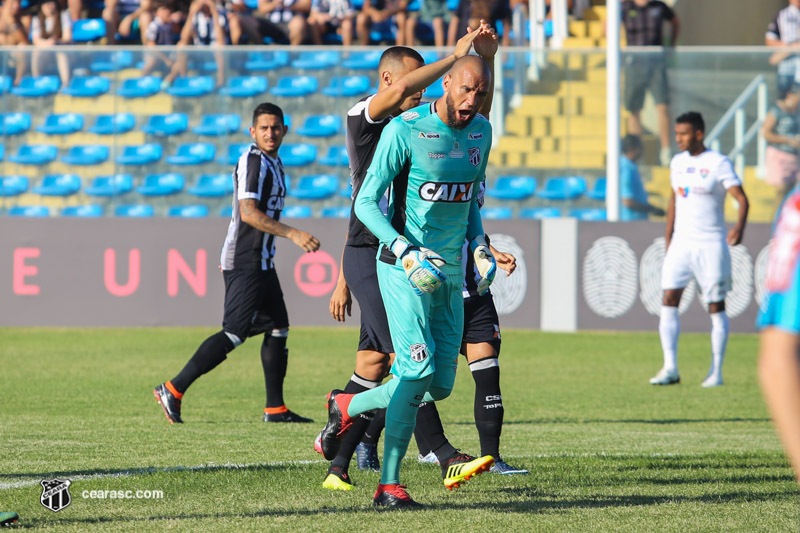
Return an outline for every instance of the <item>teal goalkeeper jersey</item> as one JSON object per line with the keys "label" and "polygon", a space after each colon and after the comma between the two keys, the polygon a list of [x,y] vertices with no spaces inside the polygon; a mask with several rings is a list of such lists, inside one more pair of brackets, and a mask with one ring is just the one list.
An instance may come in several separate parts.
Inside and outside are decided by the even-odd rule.
{"label": "teal goalkeeper jersey", "polygon": [[[429,248],[442,256],[448,264],[441,270],[447,273],[461,273],[462,250],[465,237],[470,240],[483,232],[477,200],[480,184],[484,177],[491,143],[491,125],[482,115],[477,115],[465,129],[457,130],[445,125],[434,111],[434,104],[425,104],[406,112],[394,119],[384,128],[371,164],[354,204],[355,213],[365,226],[387,247],[401,234],[389,221],[396,220],[394,210],[405,203],[405,222],[401,232],[412,244]],[[408,167],[408,182],[405,201],[392,197],[388,215],[384,215],[379,208],[379,201],[396,176]]]}

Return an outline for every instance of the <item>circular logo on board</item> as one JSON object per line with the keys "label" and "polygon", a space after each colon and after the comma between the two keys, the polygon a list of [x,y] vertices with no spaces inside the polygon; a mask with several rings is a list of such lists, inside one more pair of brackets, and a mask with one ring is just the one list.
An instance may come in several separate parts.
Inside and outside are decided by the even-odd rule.
{"label": "circular logo on board", "polygon": [[637,289],[636,277],[637,273],[637,263],[635,253],[624,239],[613,236],[607,236],[596,240],[586,254],[583,264],[583,295],[590,309],[600,316],[607,318],[616,318],[628,312],[636,301]]}
{"label": "circular logo on board", "polygon": [[325,251],[319,250],[312,253],[307,253],[301,256],[295,264],[294,273],[295,281],[300,291],[309,296],[316,297],[326,296],[335,286],[338,276],[338,265],[335,259]]}
{"label": "circular logo on board", "polygon": [[[661,273],[666,250],[664,237],[659,237],[649,246],[642,256],[639,269],[640,299],[647,310],[651,315],[660,316],[663,299],[663,291],[661,287]],[[683,315],[690,306],[697,291],[696,281],[692,279],[684,290],[679,307],[679,313]]]}

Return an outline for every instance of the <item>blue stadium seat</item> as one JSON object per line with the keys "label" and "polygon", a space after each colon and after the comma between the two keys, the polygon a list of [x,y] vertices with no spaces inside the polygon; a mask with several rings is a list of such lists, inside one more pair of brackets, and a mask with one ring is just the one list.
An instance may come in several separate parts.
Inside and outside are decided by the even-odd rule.
{"label": "blue stadium seat", "polygon": [[169,207],[167,215],[168,217],[189,218],[202,218],[208,216],[208,207],[204,205],[180,205]]}
{"label": "blue stadium seat", "polygon": [[8,157],[10,161],[18,164],[39,165],[46,165],[53,161],[57,158],[58,150],[56,146],[52,145],[19,145],[17,153]]}
{"label": "blue stadium seat", "polygon": [[549,178],[545,183],[544,189],[536,193],[537,196],[544,199],[559,201],[578,198],[586,192],[586,182],[584,178],[576,176],[558,177]]}
{"label": "blue stadium seat", "polygon": [[70,81],[69,85],[62,90],[62,93],[75,97],[81,97],[85,98],[96,97],[107,93],[110,89],[110,79],[100,76],[75,76]]}
{"label": "blue stadium seat", "polygon": [[66,155],[61,157],[61,161],[70,165],[82,165],[87,166],[100,164],[108,160],[109,154],[109,147],[106,145],[80,145],[71,147]]}
{"label": "blue stadium seat", "polygon": [[161,144],[153,143],[147,143],[149,144],[124,146],[121,154],[116,157],[116,163],[124,165],[144,165],[156,162],[160,160],[162,156],[162,148]]}
{"label": "blue stadium seat", "polygon": [[349,166],[349,159],[345,145],[333,145],[329,147],[327,154],[317,161],[321,164],[329,166],[342,166],[346,167]]}
{"label": "blue stadium seat", "polygon": [[236,76],[230,78],[224,87],[220,89],[220,94],[237,98],[242,98],[253,97],[262,94],[267,91],[268,85],[267,78],[262,76]]}
{"label": "blue stadium seat", "polygon": [[147,196],[163,196],[175,194],[181,192],[184,187],[184,175],[176,173],[166,173],[164,174],[153,174],[145,176],[144,184],[136,188],[137,193]]}
{"label": "blue stadium seat", "polygon": [[352,199],[352,195],[353,191],[352,188],[352,184],[349,179],[346,184],[343,188],[339,190],[338,195],[338,196],[350,199]]}
{"label": "blue stadium seat", "polygon": [[166,162],[175,165],[193,165],[209,163],[215,160],[216,150],[214,145],[209,143],[186,143],[178,146],[175,154],[166,157]]}
{"label": "blue stadium seat", "polygon": [[86,187],[84,191],[87,195],[99,197],[112,197],[126,194],[132,191],[133,187],[133,177],[129,174],[117,174],[109,176],[99,176],[94,178],[90,186]]}
{"label": "blue stadium seat", "polygon": [[9,93],[12,87],[12,80],[10,76],[6,75],[0,75],[0,94],[4,94]]}
{"label": "blue stadium seat", "polygon": [[171,113],[166,115],[151,115],[148,119],[147,123],[142,127],[142,132],[156,136],[169,136],[178,135],[187,131],[189,122],[188,115],[184,113]]}
{"label": "blue stadium seat", "polygon": [[115,208],[114,211],[115,216],[122,217],[132,217],[137,218],[152,217],[154,214],[154,209],[152,205],[148,204],[132,204],[130,205],[120,205]]}
{"label": "blue stadium seat", "polygon": [[122,86],[117,89],[117,94],[125,98],[141,98],[151,96],[157,94],[161,91],[161,79],[155,76],[144,76],[146,77],[131,78],[123,79]]}
{"label": "blue stadium seat", "polygon": [[19,85],[11,88],[11,93],[17,96],[28,97],[40,97],[52,95],[57,93],[61,86],[60,80],[58,76],[47,75],[49,76],[29,77],[23,77]]}
{"label": "blue stadium seat", "polygon": [[444,78],[439,78],[428,87],[423,94],[423,98],[427,101],[435,100],[439,98],[444,95],[444,90],[442,84],[442,79]]}
{"label": "blue stadium seat", "polygon": [[309,218],[313,216],[312,207],[305,205],[289,205],[285,206],[281,214],[281,218]]}
{"label": "blue stadium seat", "polygon": [[493,186],[486,189],[486,195],[495,198],[511,200],[521,200],[529,198],[535,194],[537,183],[535,177],[525,176],[501,176],[496,179]]}
{"label": "blue stadium seat", "polygon": [[200,197],[222,197],[233,193],[233,180],[231,174],[222,174],[205,174],[198,177],[196,183],[187,190],[191,194]]}
{"label": "blue stadium seat", "polygon": [[219,212],[219,216],[229,218],[231,218],[233,213],[233,207],[229,205],[230,206],[225,206],[221,208]]}
{"label": "blue stadium seat", "polygon": [[92,57],[93,59],[89,66],[90,70],[94,72],[115,72],[129,67],[133,65],[133,53],[127,50],[118,50],[113,52],[99,51],[93,52]]}
{"label": "blue stadium seat", "polygon": [[238,161],[242,154],[246,152],[253,143],[236,143],[228,146],[227,154],[217,159],[217,162],[224,165],[235,165]]}
{"label": "blue stadium seat", "polygon": [[561,217],[561,209],[554,207],[533,207],[529,208],[520,209],[519,216],[520,218],[533,219],[556,218]]}
{"label": "blue stadium seat", "polygon": [[25,112],[11,112],[2,114],[2,135],[15,135],[27,132],[31,126],[31,117],[29,113]]}
{"label": "blue stadium seat", "polygon": [[15,175],[13,176],[0,176],[0,197],[4,197],[17,196],[27,192],[29,184],[27,176]]}
{"label": "blue stadium seat", "polygon": [[93,19],[80,19],[73,22],[72,31],[72,40],[76,43],[82,43],[96,41],[105,37],[106,37],[106,22],[101,18],[97,18]]}
{"label": "blue stadium seat", "polygon": [[49,207],[38,205],[29,205],[25,206],[19,205],[11,207],[8,211],[8,216],[37,217],[49,217]]}
{"label": "blue stadium seat", "polygon": [[174,81],[171,87],[167,88],[166,92],[172,96],[190,98],[195,98],[213,93],[215,89],[215,84],[214,79],[210,76],[187,76],[183,77],[177,77]]}
{"label": "blue stadium seat", "polygon": [[369,70],[371,71],[377,69],[382,52],[378,50],[373,51],[361,52],[354,52],[349,55],[350,56],[341,63],[343,67],[350,70]]}
{"label": "blue stadium seat", "polygon": [[87,131],[101,135],[108,135],[123,134],[132,130],[135,126],[135,118],[133,114],[129,113],[118,113],[109,115],[98,115],[94,125],[89,127]]}
{"label": "blue stadium seat", "polygon": [[291,62],[292,69],[317,70],[322,70],[331,69],[337,65],[339,61],[340,55],[338,51],[315,51],[311,52],[300,52],[297,58]]}
{"label": "blue stadium seat", "polygon": [[81,181],[80,176],[73,174],[58,174],[56,175],[48,175],[44,176],[40,185],[32,189],[32,192],[44,196],[70,196],[79,192],[81,185]]}
{"label": "blue stadium seat", "polygon": [[369,78],[364,75],[352,75],[348,76],[334,76],[330,78],[328,86],[323,88],[321,92],[327,96],[338,97],[345,97],[352,98],[360,95],[364,95],[369,92],[370,86]]}
{"label": "blue stadium seat", "polygon": [[67,113],[63,114],[51,114],[46,117],[44,123],[40,126],[36,127],[36,131],[50,135],[65,135],[81,131],[84,126],[84,120],[82,115],[75,113]]}
{"label": "blue stadium seat", "polygon": [[312,115],[306,118],[302,126],[295,131],[300,135],[314,137],[329,137],[334,136],[340,133],[342,129],[342,121],[341,116],[332,114],[328,115]]}
{"label": "blue stadium seat", "polygon": [[4,158],[5,154],[5,145],[0,144],[0,160],[1,162]]}
{"label": "blue stadium seat", "polygon": [[241,120],[239,115],[235,114],[212,114],[202,116],[200,124],[192,128],[193,133],[203,136],[222,136],[235,133],[240,128]]}
{"label": "blue stadium seat", "polygon": [[605,221],[607,218],[607,214],[605,209],[591,208],[573,208],[568,210],[568,216],[571,217],[577,218],[582,221]]}
{"label": "blue stadium seat", "polygon": [[103,216],[103,206],[96,204],[85,204],[87,205],[68,206],[61,209],[61,216],[72,217],[79,217],[94,218]]}
{"label": "blue stadium seat", "polygon": [[310,76],[284,76],[278,79],[277,85],[269,90],[272,95],[288,97],[303,97],[315,93],[318,88],[318,81],[316,77]]}
{"label": "blue stadium seat", "polygon": [[485,220],[502,220],[509,219],[513,217],[513,213],[511,207],[485,207],[481,209],[481,218]]}
{"label": "blue stadium seat", "polygon": [[341,206],[337,207],[326,207],[322,209],[320,213],[323,218],[349,218],[351,209],[350,206]]}
{"label": "blue stadium seat", "polygon": [[594,200],[605,201],[606,197],[606,187],[607,181],[605,177],[602,177],[595,180],[592,188],[587,195]]}
{"label": "blue stadium seat", "polygon": [[505,56],[506,58],[505,62],[502,65],[504,70],[512,70],[516,67],[517,61],[524,57],[526,66],[530,66],[532,63],[532,54],[528,52],[523,52],[506,52]]}
{"label": "blue stadium seat", "polygon": [[252,52],[248,53],[245,63],[245,69],[249,71],[265,71],[277,69],[288,65],[289,61],[289,54],[285,51],[276,51],[272,52]]}
{"label": "blue stadium seat", "polygon": [[295,167],[308,165],[314,162],[317,156],[317,149],[316,145],[308,143],[300,143],[296,144],[282,144],[278,152],[284,166],[289,167]]}
{"label": "blue stadium seat", "polygon": [[330,198],[335,194],[339,187],[339,181],[337,176],[326,174],[312,175],[302,176],[298,181],[296,186],[287,191],[287,194],[293,197],[304,199],[320,200]]}

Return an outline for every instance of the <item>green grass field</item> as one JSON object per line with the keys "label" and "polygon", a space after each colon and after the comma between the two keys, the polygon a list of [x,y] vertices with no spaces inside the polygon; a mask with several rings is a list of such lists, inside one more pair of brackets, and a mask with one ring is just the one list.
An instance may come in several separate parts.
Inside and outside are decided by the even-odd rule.
{"label": "green grass field", "polygon": [[[616,333],[553,334],[505,330],[501,366],[506,421],[500,448],[510,463],[531,469],[529,476],[482,475],[452,493],[443,488],[439,469],[407,458],[402,473],[413,497],[429,507],[421,512],[375,513],[370,504],[379,474],[352,471],[356,489],[345,493],[320,488],[327,466],[311,447],[324,422],[324,393],[345,384],[353,368],[356,331],[351,328],[294,328],[289,340],[290,358],[286,395],[288,407],[319,422],[311,425],[268,425],[261,422],[264,394],[257,341],[250,340],[213,372],[197,381],[183,399],[183,425],[169,425],[151,394],[152,388],[178,371],[211,329],[0,329],[0,510],[20,513],[20,527],[64,531],[466,531],[798,531],[798,490],[765,410],[756,379],[757,336],[731,335],[725,367],[726,386],[708,391],[699,387],[709,364],[708,334],[681,336],[681,385],[657,389],[646,383],[662,363],[657,333]],[[473,382],[463,364],[452,396],[439,407],[450,441],[468,453],[478,453],[478,441],[472,418]],[[56,514],[40,505],[41,479],[70,478],[73,504]],[[161,490],[164,499],[85,499],[82,493],[95,490]]]}

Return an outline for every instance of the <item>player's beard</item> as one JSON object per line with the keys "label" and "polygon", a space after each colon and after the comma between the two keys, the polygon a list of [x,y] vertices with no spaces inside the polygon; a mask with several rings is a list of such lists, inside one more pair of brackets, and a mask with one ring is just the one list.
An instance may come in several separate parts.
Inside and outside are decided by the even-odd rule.
{"label": "player's beard", "polygon": [[451,95],[448,93],[446,96],[446,112],[448,124],[451,127],[455,129],[463,129],[468,126],[471,122],[475,115],[474,113],[466,120],[462,122],[458,120],[456,113],[455,105]]}

